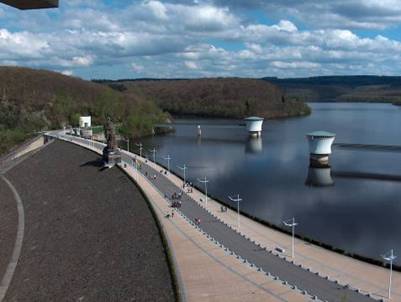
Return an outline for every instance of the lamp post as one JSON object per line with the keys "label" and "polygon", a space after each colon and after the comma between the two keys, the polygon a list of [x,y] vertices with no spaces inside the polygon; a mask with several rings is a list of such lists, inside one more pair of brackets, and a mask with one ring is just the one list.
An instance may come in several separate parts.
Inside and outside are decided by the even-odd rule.
{"label": "lamp post", "polygon": [[294,240],[295,234],[295,226],[296,226],[299,224],[295,222],[295,218],[293,218],[285,221],[283,221],[283,223],[284,225],[292,228],[292,248],[291,250],[292,256],[293,259],[294,257],[295,252],[294,254],[295,238]]}
{"label": "lamp post", "polygon": [[168,163],[168,172],[170,175],[170,162],[171,158],[170,155],[166,155],[168,156],[164,157],[165,161],[166,159]]}
{"label": "lamp post", "polygon": [[130,143],[129,136],[126,141],[127,141],[127,152],[129,152],[129,141]]}
{"label": "lamp post", "polygon": [[206,176],[202,179],[198,179],[199,182],[204,183],[205,187],[205,204],[207,208],[208,199],[207,192],[207,184],[209,181],[206,177]]}
{"label": "lamp post", "polygon": [[156,159],[156,149],[154,148],[150,150],[149,150],[153,155],[153,161],[156,165],[155,157]]}
{"label": "lamp post", "polygon": [[187,168],[185,164],[184,163],[183,167],[177,166],[179,169],[183,170],[184,184],[185,187],[186,183],[186,172]]}
{"label": "lamp post", "polygon": [[142,153],[143,147],[142,143],[137,144],[135,145],[139,147],[140,158],[141,156],[142,158]]}
{"label": "lamp post", "polygon": [[239,204],[241,200],[242,202],[242,200],[239,195],[238,193],[237,196],[234,198],[230,196],[228,196],[229,199],[234,202],[237,202],[237,226],[239,230],[240,227],[240,211]]}
{"label": "lamp post", "polygon": [[391,249],[389,255],[382,255],[382,258],[390,263],[390,272],[389,279],[388,294],[388,298],[390,301],[391,297],[391,293],[392,279],[393,261],[398,257],[394,255],[393,249]]}

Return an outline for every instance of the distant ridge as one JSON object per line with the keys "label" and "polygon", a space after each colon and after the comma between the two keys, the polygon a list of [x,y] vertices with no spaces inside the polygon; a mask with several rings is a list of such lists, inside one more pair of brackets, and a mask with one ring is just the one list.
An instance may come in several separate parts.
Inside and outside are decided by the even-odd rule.
{"label": "distant ridge", "polygon": [[386,76],[364,75],[356,75],[352,76],[323,76],[300,78],[286,78],[266,77],[262,79],[278,85],[283,88],[287,96],[293,97],[307,102],[316,101],[349,102],[389,102],[396,103],[401,102],[401,76]]}
{"label": "distant ridge", "polygon": [[251,115],[258,115],[267,118],[278,118],[305,115],[310,113],[309,107],[302,102],[295,101],[288,97],[284,96],[282,89],[275,85],[266,81],[260,79],[240,78],[220,78],[182,79],[152,79],[148,78],[142,79],[98,80],[93,81],[107,85],[114,89],[127,94],[134,94],[156,102],[163,110],[175,115],[186,115],[212,117],[237,118],[242,118]]}

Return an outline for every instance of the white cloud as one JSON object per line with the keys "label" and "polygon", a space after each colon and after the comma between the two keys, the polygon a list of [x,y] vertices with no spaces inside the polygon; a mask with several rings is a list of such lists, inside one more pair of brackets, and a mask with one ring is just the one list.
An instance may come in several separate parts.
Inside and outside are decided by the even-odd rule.
{"label": "white cloud", "polygon": [[167,9],[164,4],[158,1],[148,1],[150,2],[145,2],[144,5],[146,7],[159,19],[165,20],[168,18],[167,15]]}
{"label": "white cloud", "polygon": [[0,59],[4,59],[9,60],[17,59],[21,57],[28,58],[37,58],[43,56],[49,50],[49,46],[46,40],[37,35],[25,31],[23,32],[13,33],[5,29],[0,29]]}
{"label": "white cloud", "polygon": [[214,0],[215,4],[230,6],[238,12],[250,10],[263,10],[269,15],[278,18],[281,16],[292,16],[292,18],[315,27],[326,28],[344,28],[353,29],[357,28],[374,29],[380,29],[401,24],[401,5],[400,0],[332,0],[328,1],[314,0],[303,1],[295,0],[271,0],[267,1],[251,0]]}
{"label": "white cloud", "polygon": [[86,55],[84,56],[77,56],[72,58],[72,64],[78,66],[88,66],[92,64],[94,60],[92,55]]}
{"label": "white cloud", "polygon": [[199,68],[196,62],[190,61],[184,61],[184,65],[189,69],[197,69]]}
{"label": "white cloud", "polygon": [[289,69],[287,68],[294,69],[302,68],[306,69],[315,68],[319,68],[321,65],[317,63],[307,62],[296,62],[298,61],[292,62],[286,62],[278,61],[274,61],[270,64],[274,67],[282,69]]}
{"label": "white cloud", "polygon": [[[332,5],[314,0],[301,2],[293,0],[280,1],[274,0],[258,6],[256,0],[238,1],[202,1],[190,3],[186,1],[143,1],[120,7],[111,7],[101,0],[96,0],[96,6],[86,1],[77,0],[63,5],[55,16],[42,11],[33,19],[7,9],[0,30],[0,62],[60,70],[72,70],[80,76],[98,77],[97,73],[102,72],[102,77],[107,77],[107,72],[116,77],[127,77],[138,74],[151,77],[232,76],[299,76],[303,75],[372,73],[395,74],[400,73],[401,45],[400,41],[386,37],[384,33],[376,36],[362,37],[355,31],[346,27],[350,20],[346,19],[352,12],[348,5],[357,5],[356,13],[366,9],[364,18],[358,15],[353,22],[374,22],[376,16],[373,7],[380,11],[386,19],[391,17],[386,8],[396,4],[389,0],[384,0],[380,5],[370,0],[363,4],[355,0],[343,1],[333,0]],[[268,16],[285,12],[285,19],[280,15],[276,24],[268,25],[246,16],[235,7],[240,4],[244,7],[256,6],[265,9]],[[329,17],[320,27],[316,25],[304,29],[302,10],[307,8],[311,12],[318,12],[322,15],[310,14],[310,18]],[[339,26],[332,28],[324,23],[330,21]],[[393,20],[397,19],[397,12],[395,8]],[[315,24],[313,19],[308,24]]]}
{"label": "white cloud", "polygon": [[71,70],[64,70],[60,72],[64,75],[71,76],[73,75],[73,71]]}
{"label": "white cloud", "polygon": [[281,20],[277,25],[273,25],[272,27],[279,30],[279,31],[294,32],[298,31],[298,29],[291,21],[285,20]]}
{"label": "white cloud", "polygon": [[131,67],[134,72],[141,72],[144,68],[144,66],[136,63],[131,63]]}

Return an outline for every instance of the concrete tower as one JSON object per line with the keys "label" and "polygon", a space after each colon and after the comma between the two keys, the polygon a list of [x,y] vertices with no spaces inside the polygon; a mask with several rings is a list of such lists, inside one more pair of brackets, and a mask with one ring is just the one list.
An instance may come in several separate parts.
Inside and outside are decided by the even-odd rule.
{"label": "concrete tower", "polygon": [[325,131],[316,131],[307,134],[307,137],[309,145],[310,158],[310,162],[312,166],[324,166],[328,165],[329,160],[329,156],[331,153],[331,146],[335,139],[335,134]]}
{"label": "concrete tower", "polygon": [[251,136],[256,137],[261,137],[262,127],[264,119],[260,117],[253,116],[243,119],[245,120],[247,129],[250,135]]}

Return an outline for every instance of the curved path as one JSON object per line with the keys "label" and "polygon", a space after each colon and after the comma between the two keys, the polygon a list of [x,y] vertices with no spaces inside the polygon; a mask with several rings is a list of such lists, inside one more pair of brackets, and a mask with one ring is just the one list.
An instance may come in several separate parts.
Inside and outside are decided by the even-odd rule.
{"label": "curved path", "polygon": [[[237,233],[234,229],[217,219],[202,207],[194,200],[188,196],[184,195],[183,205],[181,209],[182,213],[188,218],[193,219],[197,217],[201,219],[201,231],[217,240],[223,247],[228,248],[236,254],[243,258],[247,259],[251,265],[255,265],[297,287],[307,291],[310,294],[326,301],[374,301],[371,297],[362,294],[350,288],[341,286],[337,282],[333,282],[290,263],[276,256],[262,248],[242,235]],[[151,177],[149,179],[161,192],[169,194],[180,191],[178,185],[159,173],[160,168],[149,162],[145,165],[142,165],[142,172],[152,176],[156,174],[156,180]],[[98,149],[102,148],[102,144],[85,141],[84,144]],[[124,155],[124,160],[131,165],[132,161],[129,155]],[[153,165],[158,170],[152,169]],[[80,139],[75,139],[81,143]]]}
{"label": "curved path", "polygon": [[17,191],[14,186],[7,178],[2,175],[1,179],[6,183],[13,194],[17,206],[18,218],[17,230],[15,242],[12,254],[9,262],[3,277],[0,284],[0,302],[3,300],[9,287],[15,271],[20,255],[23,242],[25,223],[25,218],[23,204],[21,199]]}
{"label": "curved path", "polygon": [[[4,301],[175,301],[172,280],[160,234],[153,216],[141,193],[128,177],[118,169],[102,170],[98,155],[79,147],[63,142],[55,142],[35,154],[11,169],[5,175],[15,187],[24,203],[25,213],[25,233],[20,257]],[[8,240],[8,246],[0,246],[0,255],[7,254],[10,260],[9,245],[13,246],[15,240]],[[5,273],[4,263],[0,260],[0,273]],[[5,191],[4,182],[0,182],[0,190]],[[16,216],[10,209],[10,215],[15,222]],[[0,223],[2,236],[4,225]]]}
{"label": "curved path", "polygon": [[[201,222],[201,229],[226,247],[251,263],[299,288],[305,290],[310,294],[324,301],[340,301],[345,298],[347,302],[374,301],[373,299],[347,288],[346,288],[296,266],[268,252],[227,226],[218,220],[208,212],[197,204],[191,197],[185,194],[182,199],[182,206],[180,210],[190,219],[200,218]],[[148,165],[142,165],[142,173],[147,173],[154,184],[160,191],[170,195],[174,192],[179,192],[181,189]],[[152,175],[156,175],[156,179],[153,179]],[[131,162],[127,157],[126,161]]]}

